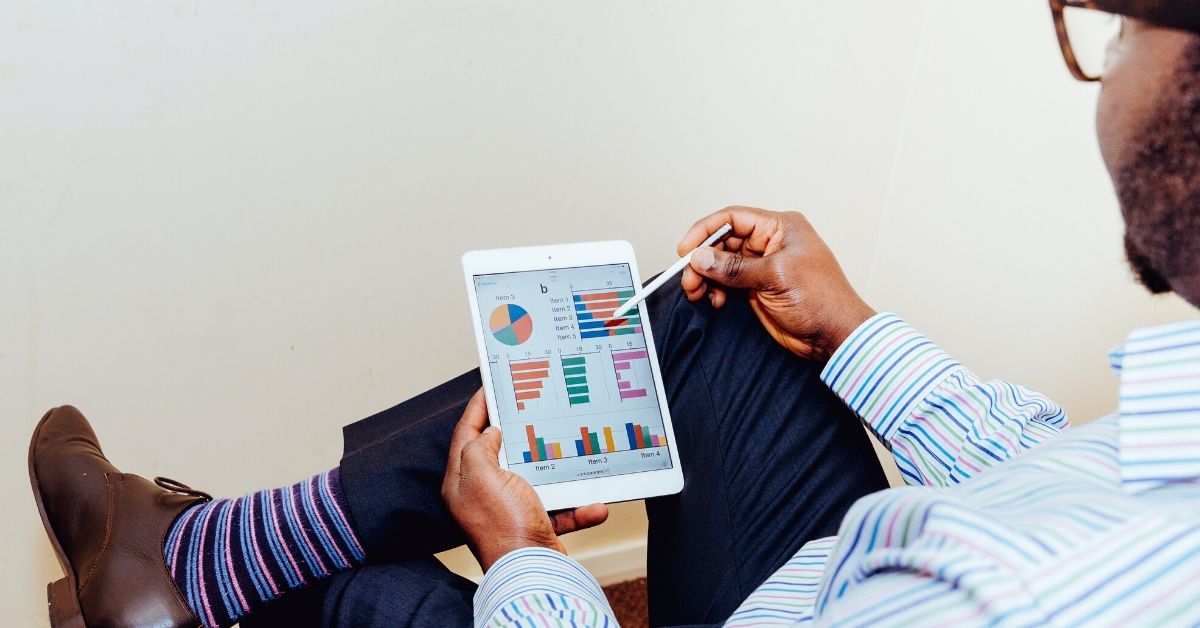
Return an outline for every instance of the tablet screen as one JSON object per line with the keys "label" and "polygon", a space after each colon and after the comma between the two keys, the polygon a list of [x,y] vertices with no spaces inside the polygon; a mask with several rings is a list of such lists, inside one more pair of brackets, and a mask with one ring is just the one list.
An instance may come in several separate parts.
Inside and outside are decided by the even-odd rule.
{"label": "tablet screen", "polygon": [[623,318],[613,318],[614,309],[634,294],[635,289],[627,263],[474,276],[474,285],[509,468],[536,485],[665,469],[672,465],[647,348],[640,318],[636,311]]}

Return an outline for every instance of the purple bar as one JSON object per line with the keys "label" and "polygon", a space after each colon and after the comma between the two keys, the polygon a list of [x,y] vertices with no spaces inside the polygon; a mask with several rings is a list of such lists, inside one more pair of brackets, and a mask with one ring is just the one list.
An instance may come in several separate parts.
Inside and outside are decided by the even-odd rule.
{"label": "purple bar", "polygon": [[620,390],[620,397],[622,400],[626,399],[644,397],[647,395],[647,391],[644,389],[637,389],[633,390]]}
{"label": "purple bar", "polygon": [[618,381],[618,385],[619,389],[623,389],[622,390],[631,388],[631,382],[627,381]]}
{"label": "purple bar", "polygon": [[614,362],[624,361],[638,359],[647,359],[647,354],[645,350],[637,350],[635,351],[631,351],[620,353],[613,353],[612,356]]}

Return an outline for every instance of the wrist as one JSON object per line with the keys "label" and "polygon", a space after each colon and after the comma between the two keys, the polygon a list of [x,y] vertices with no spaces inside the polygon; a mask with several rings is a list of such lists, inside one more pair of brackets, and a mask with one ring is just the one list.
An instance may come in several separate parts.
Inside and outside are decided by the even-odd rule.
{"label": "wrist", "polygon": [[842,309],[822,335],[821,349],[825,359],[830,358],[861,325],[877,314],[875,310],[860,299],[852,305]]}
{"label": "wrist", "polygon": [[565,555],[566,551],[557,538],[552,541],[539,540],[524,538],[514,538],[510,539],[496,539],[492,542],[479,546],[475,554],[481,568],[485,573],[497,562],[507,555],[519,550],[533,548],[549,549]]}

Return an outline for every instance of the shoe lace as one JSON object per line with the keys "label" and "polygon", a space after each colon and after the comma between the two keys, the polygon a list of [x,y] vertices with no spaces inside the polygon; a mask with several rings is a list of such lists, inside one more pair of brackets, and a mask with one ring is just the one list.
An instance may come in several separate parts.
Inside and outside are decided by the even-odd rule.
{"label": "shoe lace", "polygon": [[171,491],[195,497],[203,498],[207,501],[212,501],[212,496],[205,492],[194,489],[185,484],[169,478],[159,476],[154,478],[154,483],[161,488]]}

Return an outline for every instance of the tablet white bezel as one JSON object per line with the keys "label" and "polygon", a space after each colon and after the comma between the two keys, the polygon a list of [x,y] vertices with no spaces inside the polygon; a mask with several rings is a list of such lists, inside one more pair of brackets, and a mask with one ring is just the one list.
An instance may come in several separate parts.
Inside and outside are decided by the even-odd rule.
{"label": "tablet white bezel", "polygon": [[[496,397],[488,361],[483,322],[480,317],[474,277],[479,275],[615,264],[628,264],[634,286],[641,286],[641,281],[632,246],[626,241],[598,242],[472,251],[461,256],[469,302],[471,321],[476,341],[481,376],[491,423],[499,427]],[[632,473],[615,476],[561,482],[534,487],[548,512],[597,502],[610,503],[677,493],[684,487],[681,464],[672,422],[667,403],[648,313],[644,302],[638,305],[646,346],[651,357],[650,365],[672,464],[671,468]],[[502,467],[508,468],[506,452],[502,443],[499,461]]]}

